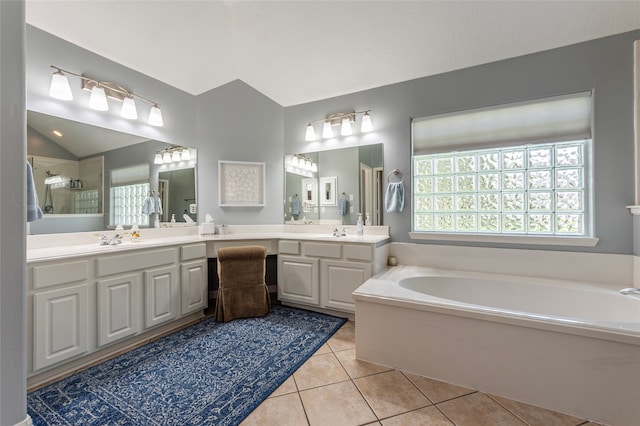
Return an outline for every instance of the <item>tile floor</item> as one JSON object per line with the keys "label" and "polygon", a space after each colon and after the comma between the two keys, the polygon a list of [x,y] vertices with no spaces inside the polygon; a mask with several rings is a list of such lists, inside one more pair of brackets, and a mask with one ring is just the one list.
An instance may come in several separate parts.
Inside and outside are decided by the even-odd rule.
{"label": "tile floor", "polygon": [[573,426],[577,425],[592,426],[597,424],[577,418],[446,383],[361,361],[355,360],[355,324],[348,321],[340,330],[242,422],[240,426],[265,425],[317,426],[378,425],[390,426],[425,425],[474,425],[490,425]]}

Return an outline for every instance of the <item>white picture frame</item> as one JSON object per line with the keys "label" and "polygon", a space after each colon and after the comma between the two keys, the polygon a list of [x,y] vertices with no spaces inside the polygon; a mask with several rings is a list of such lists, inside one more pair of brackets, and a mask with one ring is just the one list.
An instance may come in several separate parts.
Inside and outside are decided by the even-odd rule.
{"label": "white picture frame", "polygon": [[265,204],[265,175],[266,165],[262,162],[253,162],[231,161],[219,160],[218,165],[218,169],[219,203],[220,207],[263,207]]}
{"label": "white picture frame", "polygon": [[301,199],[304,205],[313,206],[317,206],[317,200],[318,186],[317,179],[309,178],[301,178],[301,187],[302,195]]}
{"label": "white picture frame", "polygon": [[320,177],[320,206],[337,206],[337,176],[330,177]]}

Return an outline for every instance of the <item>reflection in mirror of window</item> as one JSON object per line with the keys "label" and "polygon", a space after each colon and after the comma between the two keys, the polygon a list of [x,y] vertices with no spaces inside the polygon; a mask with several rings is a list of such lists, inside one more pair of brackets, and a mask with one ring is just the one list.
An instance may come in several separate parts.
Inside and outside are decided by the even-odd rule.
{"label": "reflection in mirror of window", "polygon": [[115,226],[119,225],[128,226],[135,224],[146,227],[149,223],[149,214],[142,214],[142,208],[146,198],[150,195],[149,172],[149,164],[141,164],[133,166],[115,169],[111,170],[110,205],[109,226]]}

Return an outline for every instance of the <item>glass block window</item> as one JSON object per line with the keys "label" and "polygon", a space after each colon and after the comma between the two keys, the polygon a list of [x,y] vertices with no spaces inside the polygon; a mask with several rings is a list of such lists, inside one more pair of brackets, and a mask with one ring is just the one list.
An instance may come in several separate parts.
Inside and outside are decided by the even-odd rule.
{"label": "glass block window", "polygon": [[587,159],[591,140],[584,139],[575,141],[522,145],[420,155],[413,156],[413,231],[441,232],[586,236],[588,210]]}
{"label": "glass block window", "polygon": [[143,183],[118,186],[112,186],[110,193],[111,206],[110,211],[110,225],[113,226],[120,224],[124,226],[130,226],[135,223],[140,226],[147,226],[149,223],[149,215],[142,213],[142,207],[146,198],[149,194],[150,188],[150,184],[147,182]]}

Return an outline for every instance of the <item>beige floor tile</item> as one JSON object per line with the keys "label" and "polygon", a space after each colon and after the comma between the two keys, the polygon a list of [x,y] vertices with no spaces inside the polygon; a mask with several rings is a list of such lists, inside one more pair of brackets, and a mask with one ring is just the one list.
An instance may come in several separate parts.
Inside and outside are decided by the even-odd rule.
{"label": "beige floor tile", "polygon": [[356,378],[378,373],[392,370],[392,368],[387,367],[376,364],[358,360],[355,357],[356,353],[355,348],[342,351],[336,351],[334,353],[351,378]]}
{"label": "beige floor tile", "polygon": [[351,380],[334,384],[311,389],[300,392],[300,396],[306,413],[311,426],[322,425],[339,425],[343,426],[352,425],[361,425],[367,423],[376,421],[377,419],[375,415]]}
{"label": "beige floor tile", "polygon": [[339,382],[349,380],[349,376],[339,362],[333,353],[311,356],[293,375],[299,390],[303,390],[311,388]]}
{"label": "beige floor tile", "polygon": [[330,348],[334,351],[339,351],[348,349],[355,348],[355,327],[346,322],[327,342]]}
{"label": "beige floor tile", "polygon": [[373,409],[378,418],[384,418],[389,417],[431,405],[430,401],[400,372],[396,370],[354,379],[354,382],[362,393],[369,404]]}
{"label": "beige floor tile", "polygon": [[478,392],[438,404],[437,407],[458,426],[521,426],[525,424],[515,416],[486,395]]}
{"label": "beige floor tile", "polygon": [[402,373],[406,376],[435,404],[454,398],[475,392],[474,390],[458,386],[409,373],[404,372]]}
{"label": "beige floor tile", "polygon": [[493,399],[531,426],[573,426],[581,424],[583,422],[581,419],[564,414],[552,411],[542,408],[492,395],[488,395]]}
{"label": "beige floor tile", "polygon": [[330,353],[333,351],[331,349],[326,342],[312,355],[317,355],[321,354]]}
{"label": "beige floor tile", "polygon": [[382,426],[421,426],[425,425],[434,426],[453,426],[453,422],[452,424],[443,413],[434,406],[430,406],[414,411],[410,412],[386,419],[382,420]]}
{"label": "beige floor tile", "polygon": [[297,392],[297,387],[293,378],[293,376],[289,376],[269,397],[273,397],[291,393],[296,392]]}
{"label": "beige floor tile", "polygon": [[245,426],[283,425],[296,426],[307,426],[308,424],[300,398],[298,393],[289,394],[267,399],[254,410],[240,425]]}

